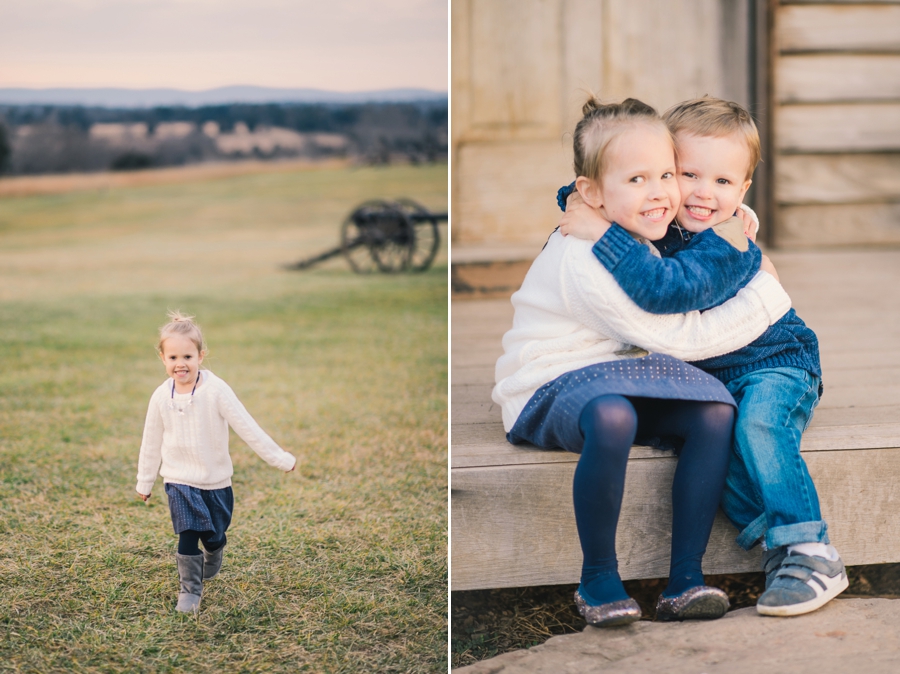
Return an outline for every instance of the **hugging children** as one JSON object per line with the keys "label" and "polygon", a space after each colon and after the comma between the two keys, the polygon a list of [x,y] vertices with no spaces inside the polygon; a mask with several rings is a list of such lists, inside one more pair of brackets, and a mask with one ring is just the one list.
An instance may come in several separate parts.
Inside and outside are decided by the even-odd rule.
{"label": "hugging children", "polygon": [[[841,556],[829,543],[826,522],[822,519],[816,489],[800,452],[800,441],[822,393],[817,337],[791,309],[749,345],[719,356],[693,361],[695,365],[724,383],[737,404],[734,438],[721,506],[739,532],[737,542],[747,550],[761,543],[767,589],[756,604],[759,614],[789,617],[818,609],[849,586]],[[761,154],[758,132],[748,112],[736,103],[706,97],[677,104],[663,115],[676,147],[677,181],[682,202],[672,223],[651,249],[637,242],[602,200],[595,199],[581,177],[574,183],[582,197],[570,206],[561,225],[562,233],[596,241],[592,250],[597,261],[640,308],[657,315],[709,309],[732,297],[754,277],[761,257],[756,246],[743,235],[746,231],[755,240],[755,227],[748,227],[741,203]],[[560,201],[563,208],[571,187],[561,189]]]}
{"label": "hugging children", "polygon": [[[639,307],[597,259],[589,241],[555,232],[533,263],[519,291],[512,296],[515,314],[512,328],[503,337],[504,354],[497,361],[492,399],[501,406],[509,442],[529,442],[541,448],[562,448],[580,455],[572,482],[575,519],[583,556],[581,582],[574,598],[579,611],[592,625],[616,625],[640,619],[640,607],[626,592],[618,574],[615,541],[629,451],[634,441],[648,442],[651,437],[677,439],[678,463],[672,487],[672,540],[669,583],[657,601],[657,616],[664,620],[721,617],[730,605],[724,591],[705,585],[701,564],[730,463],[735,400],[719,379],[682,361],[697,361],[727,354],[750,344],[789,311],[791,301],[774,277],[765,271],[752,272],[732,298],[704,312],[653,314]],[[606,105],[592,99],[586,103],[574,136],[576,185],[585,202],[619,225],[627,242],[663,239],[681,204],[672,136],[654,109],[634,99]],[[746,269],[759,265],[759,249],[728,247]]]}
{"label": "hugging children", "polygon": [[234,504],[231,482],[233,470],[228,450],[229,426],[267,463],[286,472],[294,470],[296,459],[276,444],[253,419],[227,384],[208,370],[199,370],[207,351],[201,330],[191,317],[170,311],[169,322],[160,329],[157,350],[169,377],[152,393],[146,418],[139,459],[136,491],[144,501],[148,500],[158,473],[163,479],[174,530],[179,537],[176,557],[180,586],[176,610],[185,613],[198,612],[204,583],[218,575],[221,566]]}

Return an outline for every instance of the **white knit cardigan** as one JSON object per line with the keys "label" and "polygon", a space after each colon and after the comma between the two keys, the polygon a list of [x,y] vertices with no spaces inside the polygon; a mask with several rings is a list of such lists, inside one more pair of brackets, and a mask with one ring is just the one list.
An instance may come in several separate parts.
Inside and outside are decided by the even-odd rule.
{"label": "white knit cardigan", "polygon": [[233,469],[228,449],[228,425],[268,464],[287,472],[295,465],[295,458],[276,444],[262,429],[247,411],[227,384],[208,370],[201,370],[201,383],[193,395],[174,393],[174,402],[184,410],[184,415],[169,407],[172,400],[172,379],[168,379],[155,390],[151,398],[146,418],[139,458],[136,490],[142,494],[150,494],[157,475],[162,475],[165,484],[171,482],[209,490],[230,486]]}
{"label": "white knit cardigan", "polygon": [[511,296],[515,311],[512,329],[503,336],[504,354],[497,360],[492,398],[502,409],[504,427],[509,432],[535,390],[565,373],[597,363],[635,356],[634,346],[690,361],[703,359],[731,352],[752,342],[790,309],[790,298],[774,277],[762,271],[732,299],[713,309],[682,314],[654,315],[642,310],[628,297],[608,271],[597,261],[592,252],[592,242],[564,236],[556,231],[533,263],[520,289]]}

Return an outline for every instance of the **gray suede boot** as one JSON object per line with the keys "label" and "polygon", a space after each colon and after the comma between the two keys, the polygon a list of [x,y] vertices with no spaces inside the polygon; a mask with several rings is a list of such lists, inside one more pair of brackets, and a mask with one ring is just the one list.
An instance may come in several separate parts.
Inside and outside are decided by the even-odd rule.
{"label": "gray suede boot", "polygon": [[182,555],[175,552],[180,581],[180,589],[176,610],[185,613],[198,612],[201,599],[203,583],[202,584],[204,560],[203,555]]}
{"label": "gray suede boot", "polygon": [[203,553],[204,562],[203,571],[203,580],[208,580],[213,578],[218,574],[222,564],[225,545],[224,545],[211,553],[204,550]]}

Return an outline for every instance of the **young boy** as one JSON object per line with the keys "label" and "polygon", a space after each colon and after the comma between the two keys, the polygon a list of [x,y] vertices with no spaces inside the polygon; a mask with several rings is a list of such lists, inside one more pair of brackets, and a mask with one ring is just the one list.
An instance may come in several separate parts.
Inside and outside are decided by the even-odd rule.
{"label": "young boy", "polygon": [[[822,392],[817,338],[792,309],[753,343],[732,353],[693,363],[723,381],[738,405],[734,445],[721,507],[740,532],[736,542],[746,549],[763,544],[767,588],[756,606],[761,615],[796,616],[821,607],[849,586],[844,566],[827,535],[827,524],[822,520],[817,493],[800,452],[800,441]],[[654,243],[662,258],[572,195],[568,210],[565,203],[574,186],[562,188],[557,199],[566,213],[560,226],[563,233],[597,241],[592,252],[638,306],[652,313],[677,313],[711,308],[731,297],[762,268],[774,274],[774,268],[747,237],[755,238],[754,223],[739,209],[760,156],[759,134],[748,112],[737,104],[706,96],[677,105],[663,115],[676,143],[678,180],[683,204],[664,238]]]}

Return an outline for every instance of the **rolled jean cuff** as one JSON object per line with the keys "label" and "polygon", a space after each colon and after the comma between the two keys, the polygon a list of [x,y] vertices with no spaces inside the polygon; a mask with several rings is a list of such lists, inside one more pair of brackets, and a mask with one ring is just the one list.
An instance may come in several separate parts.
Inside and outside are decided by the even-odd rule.
{"label": "rolled jean cuff", "polygon": [[766,533],[766,515],[763,513],[741,531],[736,540],[737,544],[745,550],[750,550],[755,546]]}
{"label": "rolled jean cuff", "polygon": [[770,550],[777,547],[809,542],[831,543],[827,534],[827,525],[825,521],[819,520],[779,526],[768,529],[765,536],[766,545]]}

